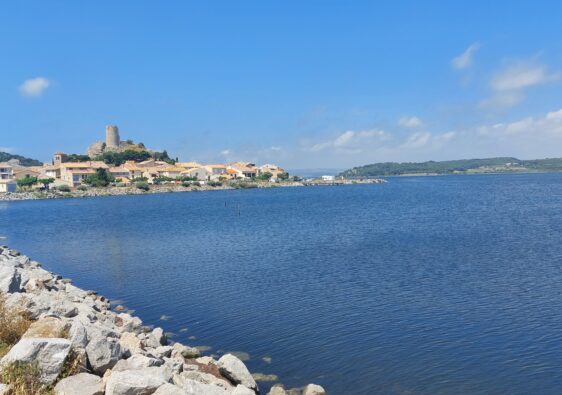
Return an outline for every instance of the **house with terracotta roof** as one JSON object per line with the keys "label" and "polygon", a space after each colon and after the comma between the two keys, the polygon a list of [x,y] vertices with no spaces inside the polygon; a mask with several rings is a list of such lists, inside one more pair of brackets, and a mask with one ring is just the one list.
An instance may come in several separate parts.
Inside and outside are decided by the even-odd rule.
{"label": "house with terracotta roof", "polygon": [[97,169],[103,169],[108,170],[109,168],[104,162],[98,161],[89,161],[87,162],[66,162],[60,164],[60,179],[65,183],[69,185],[74,187],[82,184],[85,179],[89,176],[95,174]]}
{"label": "house with terracotta roof", "polygon": [[228,168],[235,170],[237,172],[238,178],[252,178],[258,176],[258,170],[255,164],[250,162],[235,162],[228,165]]}
{"label": "house with terracotta roof", "polygon": [[176,164],[175,165],[183,168],[187,170],[191,169],[196,168],[202,167],[203,165],[197,162],[191,161],[193,162],[176,162]]}

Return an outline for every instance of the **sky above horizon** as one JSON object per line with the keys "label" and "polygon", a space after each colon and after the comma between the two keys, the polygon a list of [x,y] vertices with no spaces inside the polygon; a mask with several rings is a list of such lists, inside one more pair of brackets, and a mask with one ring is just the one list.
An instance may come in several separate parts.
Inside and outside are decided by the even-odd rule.
{"label": "sky above horizon", "polygon": [[48,161],[54,152],[84,153],[90,143],[104,138],[106,124],[118,124],[122,139],[132,139],[154,149],[166,149],[173,158],[210,162],[254,161],[260,163],[276,163],[289,169],[342,168],[384,161],[418,161],[500,156],[526,158],[562,157],[562,2],[550,1],[475,2],[471,1],[395,1],[391,2],[310,0],[262,1],[96,1],[23,1],[4,3],[0,9],[0,120],[0,150]]}

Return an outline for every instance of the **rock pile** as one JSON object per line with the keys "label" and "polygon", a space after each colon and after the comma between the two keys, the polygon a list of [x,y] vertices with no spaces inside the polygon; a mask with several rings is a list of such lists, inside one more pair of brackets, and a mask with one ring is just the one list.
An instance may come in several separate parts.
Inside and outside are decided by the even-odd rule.
{"label": "rock pile", "polygon": [[[47,386],[54,386],[54,395],[250,395],[259,394],[258,385],[243,362],[232,354],[226,354],[217,360],[208,356],[201,356],[197,349],[178,343],[170,344],[161,328],[151,329],[145,327],[140,319],[124,312],[113,312],[109,300],[91,291],[86,291],[72,285],[71,281],[44,270],[41,265],[16,251],[3,246],[0,250],[0,292],[6,295],[5,303],[8,308],[23,308],[34,321],[22,337],[0,361],[0,369],[14,362],[33,363],[40,369],[40,381]],[[274,386],[268,394],[274,395],[322,395],[326,393],[320,386],[311,384],[302,389],[285,390],[281,385]],[[79,373],[64,377],[64,368],[70,359],[78,366]],[[0,383],[0,394],[7,390],[8,385]]]}

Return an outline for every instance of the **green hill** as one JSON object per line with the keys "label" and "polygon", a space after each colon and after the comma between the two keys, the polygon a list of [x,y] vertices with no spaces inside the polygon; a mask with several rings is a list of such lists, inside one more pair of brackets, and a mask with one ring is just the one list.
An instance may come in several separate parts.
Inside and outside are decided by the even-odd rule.
{"label": "green hill", "polygon": [[12,159],[16,159],[19,160],[21,165],[24,166],[39,166],[43,165],[43,163],[37,160],[29,158],[19,155],[10,154],[5,152],[0,152],[0,162],[6,162]]}
{"label": "green hill", "polygon": [[341,173],[338,175],[348,178],[362,178],[382,176],[401,175],[455,174],[499,173],[528,172],[545,172],[562,171],[562,158],[553,158],[529,160],[522,160],[512,157],[496,157],[498,158],[476,159],[468,159],[447,161],[407,162],[402,163],[392,162],[378,163],[352,168]]}

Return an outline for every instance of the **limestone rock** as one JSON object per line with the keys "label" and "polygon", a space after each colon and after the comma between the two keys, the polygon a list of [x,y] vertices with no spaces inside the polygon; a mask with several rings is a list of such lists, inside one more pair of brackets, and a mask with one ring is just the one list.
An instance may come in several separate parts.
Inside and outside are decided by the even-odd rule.
{"label": "limestone rock", "polygon": [[141,341],[134,333],[128,332],[124,332],[121,336],[119,342],[124,351],[130,354],[135,354],[139,353],[143,351],[143,347]]}
{"label": "limestone rock", "polygon": [[209,384],[214,385],[221,388],[225,390],[232,390],[233,386],[228,382],[211,374],[197,371],[184,371],[183,373],[177,374],[173,376],[173,383],[181,387],[185,387],[185,383],[191,380],[204,384]]}
{"label": "limestone rock", "polygon": [[185,391],[182,388],[172,384],[168,383],[166,383],[158,388],[154,394],[155,395],[185,395]]}
{"label": "limestone rock", "polygon": [[231,395],[255,395],[255,392],[244,386],[239,384],[232,392]]}
{"label": "limestone rock", "polygon": [[138,370],[130,370],[112,373],[107,381],[106,388],[106,395],[148,395],[152,394],[160,387],[168,382],[165,376],[160,373],[160,368],[152,367]]}
{"label": "limestone rock", "polygon": [[174,343],[172,351],[172,355],[171,353],[172,358],[186,358],[188,359],[199,358],[201,355],[200,351],[197,349],[198,348],[185,346],[179,343]]}
{"label": "limestone rock", "polygon": [[278,384],[277,384],[272,387],[267,395],[287,395],[287,393],[282,385]]}
{"label": "limestone rock", "polygon": [[11,293],[20,292],[21,288],[21,276],[19,272],[16,267],[10,264],[0,264],[0,292],[7,293]]}
{"label": "limestone rock", "polygon": [[86,347],[86,351],[89,363],[95,373],[103,375],[106,370],[111,368],[116,364],[120,357],[121,353],[121,349],[119,343],[116,339],[100,336],[96,336],[90,340]]}
{"label": "limestone rock", "polygon": [[21,338],[59,338],[63,337],[65,332],[68,330],[69,324],[63,321],[57,317],[52,317],[51,316],[42,318],[37,321],[33,322],[28,329]]}
{"label": "limestone rock", "polygon": [[87,373],[80,373],[76,375],[68,377],[62,380],[55,386],[54,391],[55,395],[104,395],[104,383],[100,377]]}
{"label": "limestone rock", "polygon": [[5,384],[1,384],[0,382],[0,395],[8,395],[10,393],[11,387],[12,386]]}
{"label": "limestone rock", "polygon": [[304,390],[303,395],[325,395],[326,393],[324,389],[320,386],[315,384],[310,384],[306,386]]}
{"label": "limestone rock", "polygon": [[37,363],[41,373],[41,381],[45,384],[50,384],[55,381],[61,370],[72,345],[69,340],[60,338],[26,338],[20,340],[4,357],[0,363],[3,366],[12,362],[16,362]]}
{"label": "limestone rock", "polygon": [[258,387],[254,379],[243,362],[233,355],[231,354],[226,354],[220,358],[217,364],[221,373],[235,384],[241,384],[257,392]]}
{"label": "limestone rock", "polygon": [[167,344],[167,340],[163,330],[162,328],[155,328],[150,334],[146,340],[145,341],[145,345],[149,347],[156,348]]}
{"label": "limestone rock", "polygon": [[188,379],[184,381],[181,387],[184,395],[231,395],[230,391],[224,389],[220,387],[210,384],[206,384],[200,383],[196,381]]}
{"label": "limestone rock", "polygon": [[116,371],[137,370],[150,367],[157,367],[163,365],[164,362],[161,360],[153,358],[140,354],[136,354],[127,359],[122,359],[117,362],[111,370]]}

